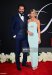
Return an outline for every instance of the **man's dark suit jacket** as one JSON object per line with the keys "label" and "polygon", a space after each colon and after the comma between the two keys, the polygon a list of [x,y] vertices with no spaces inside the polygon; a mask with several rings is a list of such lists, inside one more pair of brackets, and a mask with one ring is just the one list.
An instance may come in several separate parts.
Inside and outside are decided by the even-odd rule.
{"label": "man's dark suit jacket", "polygon": [[13,17],[12,26],[12,36],[16,35],[16,39],[20,30],[20,26],[23,24],[24,24],[24,28],[22,29],[24,29],[25,37],[27,37],[27,17],[25,13],[24,16],[24,23],[19,16],[18,12],[14,18]]}

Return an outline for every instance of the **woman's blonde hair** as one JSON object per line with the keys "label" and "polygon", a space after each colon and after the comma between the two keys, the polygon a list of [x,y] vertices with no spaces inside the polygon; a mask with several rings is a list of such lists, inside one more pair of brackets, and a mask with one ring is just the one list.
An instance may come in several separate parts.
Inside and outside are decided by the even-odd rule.
{"label": "woman's blonde hair", "polygon": [[37,17],[38,11],[34,10],[36,9],[31,9],[28,16],[30,17],[30,13],[33,12],[34,12],[36,17]]}

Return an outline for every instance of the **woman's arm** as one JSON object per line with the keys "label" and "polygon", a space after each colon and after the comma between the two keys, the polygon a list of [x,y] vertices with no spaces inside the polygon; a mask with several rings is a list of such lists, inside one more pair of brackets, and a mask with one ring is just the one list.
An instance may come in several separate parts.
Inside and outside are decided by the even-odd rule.
{"label": "woman's arm", "polygon": [[40,21],[38,20],[37,24],[38,22],[38,37],[41,38],[40,31]]}
{"label": "woman's arm", "polygon": [[38,20],[37,24],[38,22],[38,34],[39,42],[41,42],[41,38],[40,27],[40,21]]}

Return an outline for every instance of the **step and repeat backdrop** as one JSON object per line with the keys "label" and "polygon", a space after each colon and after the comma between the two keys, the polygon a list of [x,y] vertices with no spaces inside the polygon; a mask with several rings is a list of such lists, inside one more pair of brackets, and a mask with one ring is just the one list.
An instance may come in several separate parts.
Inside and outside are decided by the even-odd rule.
{"label": "step and repeat backdrop", "polygon": [[[29,10],[32,9],[32,8],[37,10],[38,12],[38,16],[37,16],[41,23],[41,44],[39,46],[40,48],[50,48],[51,53],[52,52],[52,48],[51,50],[52,44],[52,0],[9,0],[5,1],[7,0],[3,1],[3,0],[0,2],[1,3],[0,6],[1,4],[0,9],[0,20],[1,18],[0,22],[1,20],[0,27],[0,54],[1,52],[8,53],[16,51],[15,50],[15,39],[12,38],[11,29],[11,21],[12,17],[16,15],[18,4],[23,3],[25,5],[26,9],[26,13],[28,14]],[[47,51],[50,49],[46,49]],[[44,49],[42,50],[41,51],[43,51],[44,50],[45,51]]]}

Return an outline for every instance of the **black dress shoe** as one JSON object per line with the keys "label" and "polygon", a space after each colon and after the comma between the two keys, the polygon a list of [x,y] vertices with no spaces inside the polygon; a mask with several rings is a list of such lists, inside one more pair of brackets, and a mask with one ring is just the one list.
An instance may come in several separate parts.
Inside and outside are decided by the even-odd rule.
{"label": "black dress shoe", "polygon": [[29,68],[31,68],[31,66],[26,64],[23,64],[21,65]]}
{"label": "black dress shoe", "polygon": [[17,70],[21,71],[21,68],[19,67],[17,67]]}

